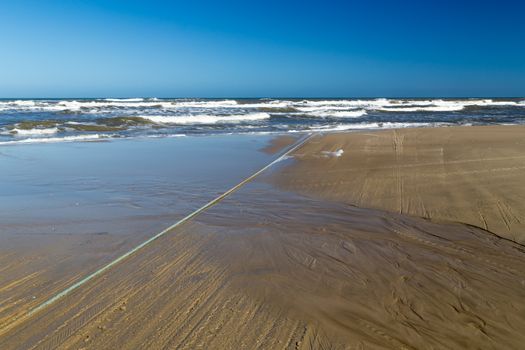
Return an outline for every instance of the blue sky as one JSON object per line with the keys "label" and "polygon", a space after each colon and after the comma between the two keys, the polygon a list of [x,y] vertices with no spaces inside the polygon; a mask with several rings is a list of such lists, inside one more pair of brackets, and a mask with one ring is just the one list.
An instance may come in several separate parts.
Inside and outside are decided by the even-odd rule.
{"label": "blue sky", "polygon": [[142,96],[169,97],[267,97],[458,96],[525,96],[525,6],[523,1],[352,1],[161,1],[79,0],[57,1],[0,0],[0,97],[119,97]]}

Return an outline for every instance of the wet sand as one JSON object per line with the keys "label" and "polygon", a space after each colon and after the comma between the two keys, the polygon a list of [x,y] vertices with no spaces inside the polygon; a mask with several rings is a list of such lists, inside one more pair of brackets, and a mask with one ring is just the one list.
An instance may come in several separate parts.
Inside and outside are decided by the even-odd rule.
{"label": "wet sand", "polygon": [[[525,247],[511,240],[499,237],[483,229],[460,223],[435,222],[404,213],[357,207],[334,195],[345,186],[319,191],[315,185],[294,188],[291,183],[313,179],[321,163],[328,170],[338,169],[338,165],[350,166],[343,158],[352,153],[345,144],[322,143],[333,138],[342,141],[367,134],[342,134],[316,137],[296,152],[296,161],[288,160],[184,225],[174,230],[37,314],[0,331],[0,348],[124,349],[197,348],[220,349],[318,349],[323,348],[346,349],[518,349],[525,341]],[[340,158],[318,152],[344,150]],[[487,147],[484,141],[471,149],[477,155],[476,147]],[[287,185],[299,193],[282,190]]]}
{"label": "wet sand", "polygon": [[0,329],[57,293],[159,232],[237,183],[272,160],[274,156],[260,152],[261,148],[272,144],[273,137],[236,136],[218,137],[197,137],[94,143],[73,143],[7,146],[1,147],[0,200]]}
{"label": "wet sand", "polygon": [[322,348],[349,349],[426,349],[437,348],[518,349],[525,340],[522,330],[525,326],[525,251],[519,244],[497,238],[480,229],[459,224],[438,224],[403,215],[359,208],[282,192],[262,183],[253,183],[188,224],[163,237],[101,276],[0,336],[0,348],[5,349],[27,348],[52,349],[138,349],[182,348],[237,349],[317,349]]}
{"label": "wet sand", "polygon": [[[525,126],[483,126],[476,127],[419,128],[370,132],[330,134],[317,137],[296,153],[297,163],[280,174],[276,181],[282,188],[362,207],[380,209],[427,218],[441,222],[460,222],[480,227],[502,237],[525,244]],[[339,150],[343,151],[339,158],[332,153]]]}
{"label": "wet sand", "polygon": [[260,150],[268,154],[275,154],[286,148],[290,146],[296,142],[298,138],[293,136],[284,135],[282,136],[276,137],[272,139],[268,145]]}

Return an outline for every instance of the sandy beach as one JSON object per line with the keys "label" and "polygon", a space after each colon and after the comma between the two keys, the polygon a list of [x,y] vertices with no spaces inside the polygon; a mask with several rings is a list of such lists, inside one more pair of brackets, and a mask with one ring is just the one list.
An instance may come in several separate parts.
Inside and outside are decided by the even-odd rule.
{"label": "sandy beach", "polygon": [[362,1],[264,1],[46,1],[3,1],[1,14],[2,52],[0,64],[0,350],[525,350],[525,49],[524,2]]}
{"label": "sandy beach", "polygon": [[[278,174],[276,182],[286,189],[367,208],[374,208],[426,218],[442,222],[460,222],[479,227],[505,238],[521,243],[525,243],[525,185],[525,128],[521,126],[481,126],[475,127],[420,128],[357,133],[353,134],[336,133],[317,137],[295,154],[297,164]],[[334,153],[343,150],[339,157]]]}
{"label": "sandy beach", "polygon": [[199,138],[170,138],[155,140],[125,140],[118,142],[5,146],[0,151],[0,161],[3,167],[0,177],[0,190],[3,199],[0,203],[0,329],[9,324],[46,300],[136,246],[234,185],[275,157],[271,151],[260,152],[272,144],[273,137],[228,136]]}
{"label": "sandy beach", "polygon": [[[214,206],[37,313],[12,322],[0,329],[0,349],[73,349],[199,348],[218,349],[459,349],[518,349],[525,341],[525,263],[524,230],[525,128],[518,126],[431,128],[321,134],[313,136],[287,159]],[[289,138],[278,138],[259,149],[261,153],[274,154],[296,141]]]}

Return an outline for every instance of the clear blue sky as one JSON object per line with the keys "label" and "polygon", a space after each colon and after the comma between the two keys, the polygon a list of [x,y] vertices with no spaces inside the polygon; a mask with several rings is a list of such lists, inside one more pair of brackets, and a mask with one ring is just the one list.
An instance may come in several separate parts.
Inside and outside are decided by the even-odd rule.
{"label": "clear blue sky", "polygon": [[525,96],[525,1],[450,1],[446,0],[362,1],[217,1],[49,0],[8,0],[0,2],[0,97],[99,97],[108,96],[205,97],[300,96],[304,97],[415,96]]}

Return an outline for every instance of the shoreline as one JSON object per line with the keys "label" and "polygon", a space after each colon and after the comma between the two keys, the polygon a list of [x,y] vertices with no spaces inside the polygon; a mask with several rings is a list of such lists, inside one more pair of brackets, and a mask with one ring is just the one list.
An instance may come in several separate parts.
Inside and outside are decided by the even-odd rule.
{"label": "shoreline", "polygon": [[271,146],[272,137],[215,137],[206,138],[185,138],[141,140],[130,140],[119,142],[35,145],[9,148],[0,153],[5,169],[0,176],[0,191],[6,196],[0,207],[0,259],[2,274],[0,286],[0,330],[13,319],[21,317],[57,293],[64,290],[185,216],[215,197],[215,193],[226,190],[274,158],[272,154],[263,152],[262,148]]}
{"label": "shoreline", "polygon": [[419,125],[415,122],[414,125],[401,127],[397,126],[384,126],[383,124],[389,125],[389,122],[376,122],[377,126],[369,126],[365,128],[355,128],[345,125],[327,128],[281,131],[271,131],[237,132],[233,133],[225,132],[210,133],[204,134],[190,133],[186,134],[182,133],[177,133],[153,135],[125,135],[91,133],[70,135],[65,135],[61,137],[39,137],[21,138],[17,140],[4,141],[0,141],[0,149],[10,147],[33,145],[35,146],[49,144],[76,144],[127,141],[149,141],[184,137],[197,138],[234,136],[241,137],[272,136],[276,138],[292,138],[311,133],[320,135],[377,132],[383,132],[395,130],[430,129],[453,128],[476,128],[499,127],[525,127],[525,124],[517,123],[495,124],[479,124],[475,125],[467,124],[461,125],[442,123],[435,123],[435,125]]}

